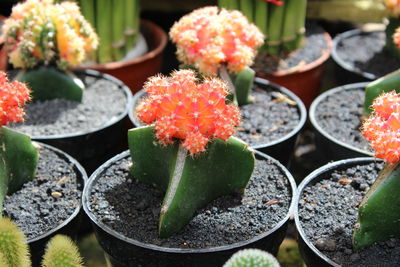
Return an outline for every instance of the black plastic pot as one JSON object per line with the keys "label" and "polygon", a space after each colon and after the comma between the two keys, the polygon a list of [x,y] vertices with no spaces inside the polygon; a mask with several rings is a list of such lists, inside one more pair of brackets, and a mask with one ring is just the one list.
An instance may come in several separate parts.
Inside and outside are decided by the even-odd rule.
{"label": "black plastic pot", "polygon": [[346,169],[353,166],[366,164],[377,161],[377,158],[365,157],[360,158],[356,158],[343,160],[330,163],[321,167],[317,169],[311,173],[303,180],[299,186],[295,201],[295,205],[294,212],[295,223],[298,233],[298,241],[300,252],[306,265],[309,267],[322,267],[329,266],[340,267],[340,265],[334,262],[325,255],[314,246],[306,236],[304,231],[301,225],[299,217],[299,202],[302,197],[303,190],[308,186],[316,183],[326,178],[331,173],[336,170]]}
{"label": "black plastic pot", "polygon": [[[81,220],[81,204],[75,208],[73,213],[67,219],[51,230],[38,236],[34,238],[28,239],[27,242],[29,244],[32,262],[34,266],[40,266],[40,265],[46,244],[54,235],[59,234],[63,234],[75,238],[77,235]],[[37,142],[40,146],[45,147],[50,150],[56,153],[59,157],[63,159],[67,162],[72,164],[73,168],[77,175],[77,178],[81,185],[80,189],[83,190],[83,187],[87,180],[87,175],[85,170],[78,161],[66,153],[54,147],[47,145],[43,143]]]}
{"label": "black plastic pot", "polygon": [[[343,40],[357,35],[367,35],[373,32],[383,32],[381,31],[363,31],[359,29],[355,29],[336,35],[333,41],[332,57],[336,64],[335,75],[337,83],[341,85],[346,84],[367,81],[371,81],[375,80],[380,77],[376,75],[376,74],[360,70],[356,68],[350,64],[344,59],[339,56],[338,51],[338,47],[340,47]],[[357,49],[363,49],[362,46]],[[385,46],[383,42],[382,47]],[[396,68],[391,71],[397,70]]]}
{"label": "black plastic pot", "polygon": [[69,154],[79,161],[88,173],[92,173],[95,169],[112,156],[126,149],[127,145],[126,137],[128,105],[132,97],[130,89],[119,80],[107,74],[103,74],[97,71],[92,70],[76,71],[78,75],[82,74],[93,77],[106,79],[118,85],[119,89],[123,91],[126,97],[126,107],[125,111],[117,116],[112,118],[100,127],[88,130],[68,134],[37,136],[31,136],[32,140],[40,141],[58,148]]}
{"label": "black plastic pot", "polygon": [[[99,221],[90,209],[90,194],[92,187],[97,181],[98,176],[105,172],[115,162],[123,158],[130,157],[129,151],[125,151],[106,162],[93,173],[85,186],[83,196],[83,204],[84,210],[92,222],[98,242],[106,253],[113,266],[216,266],[222,266],[224,262],[228,260],[233,253],[240,249],[248,247],[257,247],[275,254],[277,253],[279,247],[285,236],[288,223],[291,213],[293,205],[292,200],[286,216],[272,229],[249,240],[228,245],[210,248],[198,249],[191,249],[169,248],[148,244],[126,237]],[[284,166],[277,161],[262,153],[256,151],[257,158],[265,158],[273,160],[286,176],[289,182],[290,190],[292,194],[296,194],[296,187],[294,179]]]}
{"label": "black plastic pot", "polygon": [[[252,148],[262,152],[280,161],[283,165],[287,166],[290,159],[293,154],[294,148],[298,133],[300,132],[304,125],[306,121],[307,116],[307,112],[305,107],[302,101],[291,91],[281,86],[271,82],[265,79],[256,77],[254,82],[261,88],[265,88],[271,87],[277,91],[288,96],[292,100],[296,102],[300,118],[299,124],[288,134],[278,139],[271,142],[259,145],[251,146]],[[135,128],[136,127],[144,125],[137,118],[134,113],[135,108],[139,100],[147,93],[142,89],[133,95],[132,101],[129,105],[129,117]]]}
{"label": "black plastic pot", "polygon": [[316,110],[319,104],[325,99],[329,96],[343,90],[353,90],[362,87],[364,87],[369,83],[365,82],[363,83],[355,83],[337,87],[329,90],[318,96],[313,102],[310,107],[309,112],[309,119],[314,129],[317,149],[323,153],[321,154],[325,157],[325,161],[336,160],[359,157],[373,156],[373,152],[366,151],[343,142],[339,140],[332,136],[328,133],[320,126],[316,117]]}

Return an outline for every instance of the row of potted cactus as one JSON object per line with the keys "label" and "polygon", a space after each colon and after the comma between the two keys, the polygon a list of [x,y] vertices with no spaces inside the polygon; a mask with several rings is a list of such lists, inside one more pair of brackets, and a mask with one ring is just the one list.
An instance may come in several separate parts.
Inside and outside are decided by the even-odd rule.
{"label": "row of potted cactus", "polygon": [[[288,171],[277,161],[259,152],[239,139],[232,136],[239,123],[240,114],[237,105],[251,105],[254,73],[248,68],[255,56],[256,50],[262,43],[262,34],[237,11],[219,10],[215,7],[207,7],[195,11],[184,17],[173,26],[170,33],[172,41],[176,43],[178,58],[190,68],[173,72],[170,77],[158,76],[152,77],[145,85],[147,96],[136,108],[137,118],[153,125],[134,128],[127,133],[130,153],[126,152],[117,156],[98,169],[86,183],[83,193],[83,203],[85,211],[93,222],[100,242],[115,266],[126,266],[130,260],[135,263],[172,265],[210,262],[215,265],[224,263],[232,253],[244,246],[258,246],[275,254],[282,239],[296,193],[293,179]],[[157,212],[146,204],[143,209],[159,215],[158,235],[153,242],[160,242],[185,231],[194,216],[201,216],[198,210],[220,196],[240,193],[233,200],[241,202],[251,190],[251,183],[259,190],[270,187],[267,181],[274,180],[287,193],[277,193],[276,198],[261,200],[259,209],[274,206],[274,211],[281,205],[285,214],[276,224],[264,227],[247,240],[222,245],[212,248],[164,247],[158,243],[146,243],[128,236],[119,228],[112,228],[119,222],[129,225],[134,216],[129,210],[125,213],[112,206],[119,197],[125,202],[125,196],[117,196],[127,186],[145,187],[141,194],[156,191],[158,195],[166,193]],[[384,157],[390,163],[361,203],[359,220],[354,237],[354,247],[357,249],[396,235],[397,224],[396,197],[391,191],[396,188],[397,170],[392,163],[398,160],[397,149],[397,133],[398,127],[396,95],[391,94],[376,101],[373,119],[365,124],[366,135],[373,139],[379,150],[378,157]],[[65,31],[75,30],[77,25],[87,28],[79,16],[77,21],[59,15],[52,21],[52,15],[57,15],[56,8],[63,7],[77,12],[76,5],[69,3],[54,5],[49,1],[29,0],[16,8],[16,14],[5,25],[6,42],[13,63],[32,62],[29,56],[47,66],[43,74],[39,68],[15,77],[39,85],[32,88],[34,101],[44,82],[51,81],[55,75],[48,70],[59,60],[77,55],[74,46],[58,35],[63,31],[58,29],[55,33],[48,29],[64,18],[75,26]],[[36,150],[27,137],[4,127],[1,132],[2,181],[0,185],[2,199],[25,183],[13,184],[14,180],[33,178],[32,175],[18,174],[23,169],[15,168],[16,157],[22,157],[30,167],[28,173],[34,172],[37,157]],[[17,82],[10,84],[4,74],[2,78],[2,108],[4,116],[3,123],[22,120],[22,106],[28,97],[27,89]],[[21,10],[43,13],[42,20],[49,19],[42,28],[35,27],[25,36],[41,42],[38,47],[32,46],[35,42],[26,42],[19,47],[24,32],[18,26]],[[294,96],[272,92],[272,102],[283,102],[299,111],[304,109]],[[55,90],[64,83],[69,84],[76,82],[57,68],[55,72],[63,74],[62,82],[57,82]],[[57,202],[63,194],[53,190],[48,197]],[[20,156],[19,149],[28,150],[32,155],[29,161],[25,155]],[[260,173],[259,168],[265,164],[274,172]],[[278,241],[274,244],[267,244],[267,237],[275,237]],[[394,213],[380,210],[382,205],[393,208]],[[387,136],[392,138],[383,147],[382,140]],[[376,227],[377,217],[380,224],[386,224],[383,229]],[[230,214],[232,206],[219,212]],[[223,234],[236,229],[219,229]],[[43,10],[35,9],[38,3],[43,4]],[[300,119],[298,130],[302,127],[305,119]],[[283,203],[284,194],[290,199],[287,203]],[[45,34],[35,34],[46,27]],[[381,127],[386,131],[382,134],[377,134]],[[212,209],[218,211],[220,207],[213,204]],[[277,87],[266,82],[262,82],[268,87]],[[209,210],[205,210],[206,217],[213,213]],[[29,73],[30,79],[20,78]],[[382,110],[384,119],[377,117]],[[56,184],[65,182],[62,177]],[[265,222],[265,218],[259,217],[260,222]],[[86,35],[86,31],[77,31],[81,34]],[[46,59],[44,51],[51,56]],[[246,202],[237,205],[246,207]],[[215,256],[204,255],[205,251]],[[280,1],[269,1],[280,5]],[[161,256],[157,256],[155,251],[161,252]],[[125,222],[125,216],[132,218]],[[55,50],[45,50],[57,46]],[[64,55],[62,48],[68,49]],[[111,210],[103,213],[107,207]]]}

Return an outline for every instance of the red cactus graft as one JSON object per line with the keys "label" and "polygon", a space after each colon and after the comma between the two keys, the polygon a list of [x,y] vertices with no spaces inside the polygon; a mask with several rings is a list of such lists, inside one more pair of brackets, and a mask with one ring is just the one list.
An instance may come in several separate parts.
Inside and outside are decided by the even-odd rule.
{"label": "red cactus graft", "polygon": [[0,126],[4,126],[9,122],[18,122],[23,121],[23,117],[25,114],[23,110],[23,107],[26,101],[30,100],[30,92],[25,84],[17,81],[9,82],[7,77],[4,72],[0,72]]}
{"label": "red cactus graft", "polygon": [[237,107],[233,105],[225,103],[228,92],[226,84],[218,78],[207,78],[201,84],[197,79],[193,70],[181,70],[175,72],[169,77],[157,76],[151,77],[144,87],[149,96],[138,106],[137,111],[138,117],[145,123],[149,124],[155,122],[156,135],[162,144],[172,143],[175,138],[184,140],[182,144],[192,154],[194,154],[205,151],[206,145],[211,138],[218,138],[226,140],[235,133],[235,127],[239,122],[240,113]]}
{"label": "red cactus graft", "polygon": [[371,146],[375,149],[376,157],[384,159],[389,163],[395,163],[399,161],[400,157],[400,94],[398,94],[394,91],[383,94],[375,99],[373,105],[373,115],[363,123],[362,130],[363,134],[370,142]]}

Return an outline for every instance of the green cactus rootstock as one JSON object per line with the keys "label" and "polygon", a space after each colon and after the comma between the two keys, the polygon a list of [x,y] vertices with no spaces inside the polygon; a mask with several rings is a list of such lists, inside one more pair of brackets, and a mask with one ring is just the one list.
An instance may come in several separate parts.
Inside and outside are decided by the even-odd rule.
{"label": "green cactus rootstock", "polygon": [[400,196],[398,193],[400,189],[400,168],[398,163],[396,164],[387,164],[378,177],[365,196],[359,207],[359,217],[353,235],[353,246],[355,250],[371,245],[376,242],[387,240],[394,237],[400,237]]}
{"label": "green cactus rootstock", "polygon": [[278,267],[280,266],[276,258],[272,255],[264,251],[257,249],[245,249],[237,252],[222,266],[225,267]]}
{"label": "green cactus rootstock", "polygon": [[400,88],[400,70],[397,70],[388,74],[368,84],[365,90],[365,98],[363,110],[364,116],[367,117],[372,111],[371,107],[374,99],[380,95],[385,92],[389,92],[394,90],[398,91]]}
{"label": "green cactus rootstock", "polygon": [[133,164],[131,172],[134,178],[146,183],[158,185],[161,189],[166,191],[160,213],[159,235],[164,238],[176,233],[189,222],[196,210],[218,197],[236,192],[243,192],[251,176],[255,162],[254,154],[242,140],[232,137],[225,142],[217,138],[207,145],[207,151],[198,155],[190,156],[187,151],[176,142],[167,146],[159,145],[156,140],[154,126],[147,126],[131,129],[128,134],[128,140]]}
{"label": "green cactus rootstock", "polygon": [[31,266],[28,246],[26,242],[26,239],[23,233],[10,219],[5,217],[1,217],[0,220],[0,266],[5,267],[27,267]]}
{"label": "green cactus rootstock", "polygon": [[396,31],[396,29],[400,27],[400,18],[389,18],[389,22],[386,26],[385,31],[386,38],[385,49],[389,54],[398,59],[400,59],[400,50],[394,42],[393,40],[393,36]]}
{"label": "green cactus rootstock", "polygon": [[252,87],[254,82],[255,72],[253,69],[247,67],[238,73],[234,76],[234,83],[236,100],[239,106],[241,106],[247,104],[252,103],[252,100],[250,95]]}
{"label": "green cactus rootstock", "polygon": [[79,251],[77,247],[69,237],[62,235],[56,235],[47,243],[46,250],[42,262],[42,267],[83,267],[82,260]]}
{"label": "green cactus rootstock", "polygon": [[28,84],[32,91],[31,94],[33,101],[42,100],[40,101],[60,98],[74,101],[81,102],[83,93],[84,86],[83,82],[72,73],[67,71],[60,70],[55,67],[46,66],[42,66],[37,68],[26,70],[22,70],[17,74],[16,79],[20,81]]}
{"label": "green cactus rootstock", "polygon": [[4,126],[0,128],[0,183],[0,216],[1,216],[4,198],[7,194],[11,194],[20,189],[23,184],[34,179],[38,158],[38,153],[35,147],[32,145],[30,137],[21,133],[15,131]]}

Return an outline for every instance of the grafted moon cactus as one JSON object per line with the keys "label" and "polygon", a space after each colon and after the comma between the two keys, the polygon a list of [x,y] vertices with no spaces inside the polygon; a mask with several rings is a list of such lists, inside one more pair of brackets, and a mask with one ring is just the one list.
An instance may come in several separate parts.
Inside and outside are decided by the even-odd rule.
{"label": "grafted moon cactus", "polygon": [[169,34],[171,39],[177,46],[177,55],[179,60],[186,64],[192,65],[205,75],[211,75],[216,76],[219,72],[222,79],[226,80],[230,79],[226,67],[233,76],[239,73],[246,73],[247,79],[251,79],[251,82],[235,84],[234,90],[239,91],[243,90],[247,92],[243,98],[236,98],[239,104],[247,104],[249,101],[248,93],[251,87],[238,87],[241,85],[248,84],[252,85],[254,74],[248,67],[253,64],[253,61],[257,52],[257,48],[263,44],[263,35],[255,25],[250,23],[244,15],[237,10],[230,11],[223,9],[218,11],[218,7],[205,7],[193,11],[189,14],[184,16],[177,22],[172,27]]}
{"label": "grafted moon cactus", "polygon": [[354,248],[359,249],[379,241],[383,241],[393,237],[400,237],[400,196],[398,193],[400,189],[400,170],[399,166],[400,154],[400,95],[393,91],[382,95],[375,100],[372,106],[373,110],[372,116],[364,122],[362,127],[363,135],[369,140],[371,145],[375,150],[376,157],[385,160],[386,164],[384,168],[379,174],[376,180],[364,197],[359,207],[359,218],[354,231],[353,238]]}
{"label": "grafted moon cactus", "polygon": [[7,78],[5,72],[0,72],[0,148],[0,216],[2,212],[3,202],[6,194],[10,194],[16,191],[26,182],[32,180],[35,176],[35,172],[38,159],[38,154],[29,137],[4,126],[9,122],[18,122],[23,120],[24,111],[23,106],[30,98],[28,89],[24,84],[17,81],[10,83]]}
{"label": "grafted moon cactus", "polygon": [[207,78],[201,83],[197,80],[194,72],[190,70],[182,70],[173,73],[170,77],[157,76],[149,79],[145,86],[149,97],[138,106],[137,112],[140,119],[146,123],[154,123],[153,126],[136,128],[129,131],[128,136],[130,150],[133,163],[132,170],[133,177],[143,182],[157,185],[166,192],[160,212],[159,233],[160,237],[167,237],[179,231],[192,217],[195,211],[217,197],[239,191],[243,191],[246,186],[254,167],[254,157],[253,153],[244,142],[231,136],[234,132],[234,128],[239,122],[239,113],[237,107],[231,104],[226,104],[225,98],[227,94],[226,85],[220,80],[216,78],[211,79]]}
{"label": "grafted moon cactus", "polygon": [[28,83],[32,90],[33,100],[43,100],[57,98],[64,98],[76,101],[81,101],[84,84],[67,69],[78,64],[84,60],[86,53],[95,49],[98,44],[97,36],[90,25],[81,14],[78,5],[72,2],[65,2],[54,5],[53,0],[28,0],[13,7],[11,15],[5,22],[3,26],[3,31],[5,38],[5,47],[8,52],[9,59],[15,68],[23,68],[18,74],[17,79]]}

